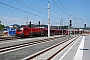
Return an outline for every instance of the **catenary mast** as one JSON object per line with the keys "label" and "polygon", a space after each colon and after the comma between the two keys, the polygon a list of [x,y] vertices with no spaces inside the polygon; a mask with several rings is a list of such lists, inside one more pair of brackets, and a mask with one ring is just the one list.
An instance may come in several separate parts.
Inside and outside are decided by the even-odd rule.
{"label": "catenary mast", "polygon": [[48,37],[50,37],[50,3],[48,1]]}

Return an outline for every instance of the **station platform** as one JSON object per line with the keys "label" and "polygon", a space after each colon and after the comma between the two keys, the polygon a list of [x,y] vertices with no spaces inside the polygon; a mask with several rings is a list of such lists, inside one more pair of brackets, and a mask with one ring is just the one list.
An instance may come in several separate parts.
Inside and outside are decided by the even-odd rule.
{"label": "station platform", "polygon": [[52,60],[90,60],[90,36],[88,35],[89,36],[85,35],[87,36],[80,36],[79,39],[78,39],[75,41],[70,45],[62,51],[55,56]]}

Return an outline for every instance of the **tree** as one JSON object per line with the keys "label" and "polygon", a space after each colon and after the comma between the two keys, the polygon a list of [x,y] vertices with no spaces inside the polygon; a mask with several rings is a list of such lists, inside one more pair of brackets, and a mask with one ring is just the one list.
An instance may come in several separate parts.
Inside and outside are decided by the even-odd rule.
{"label": "tree", "polygon": [[6,27],[4,25],[0,24],[0,31],[4,29]]}

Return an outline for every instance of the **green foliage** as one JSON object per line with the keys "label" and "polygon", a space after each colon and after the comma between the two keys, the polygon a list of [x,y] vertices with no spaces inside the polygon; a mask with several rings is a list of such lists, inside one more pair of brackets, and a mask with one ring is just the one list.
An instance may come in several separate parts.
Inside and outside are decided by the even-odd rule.
{"label": "green foliage", "polygon": [[4,29],[6,27],[4,25],[0,24],[0,31]]}

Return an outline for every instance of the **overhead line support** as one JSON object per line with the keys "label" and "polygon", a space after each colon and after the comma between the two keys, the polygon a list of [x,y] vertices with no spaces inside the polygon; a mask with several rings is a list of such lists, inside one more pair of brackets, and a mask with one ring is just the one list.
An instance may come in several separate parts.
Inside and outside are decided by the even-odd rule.
{"label": "overhead line support", "polygon": [[50,3],[48,1],[48,37],[50,37]]}

